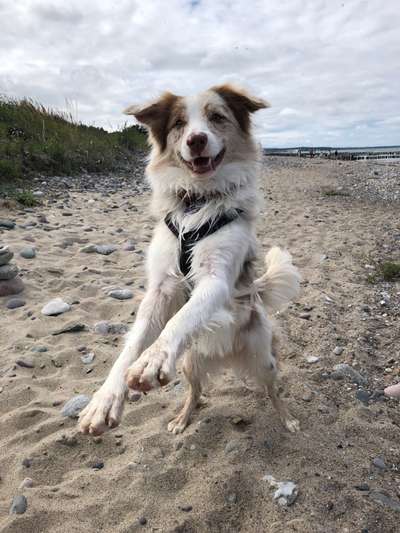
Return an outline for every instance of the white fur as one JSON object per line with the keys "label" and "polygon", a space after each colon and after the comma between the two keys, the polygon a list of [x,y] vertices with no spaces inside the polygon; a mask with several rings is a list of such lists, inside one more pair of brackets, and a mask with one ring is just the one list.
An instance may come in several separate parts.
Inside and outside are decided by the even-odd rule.
{"label": "white fur", "polygon": [[[147,171],[153,191],[153,213],[158,219],[147,257],[148,290],[138,310],[136,322],[127,336],[125,346],[103,385],[80,416],[80,430],[86,433],[97,434],[118,424],[121,417],[127,385],[140,390],[149,390],[170,381],[175,373],[177,359],[184,356],[184,371],[189,381],[190,392],[183,410],[167,428],[174,433],[183,431],[199,398],[202,382],[221,366],[230,366],[241,376],[267,388],[282,421],[292,431],[298,430],[298,423],[288,412],[275,387],[277,374],[276,351],[276,336],[263,304],[272,309],[279,309],[295,297],[299,288],[299,275],[292,263],[290,254],[277,248],[271,249],[266,257],[267,272],[255,281],[245,270],[254,260],[257,246],[254,227],[258,209],[257,175],[259,166],[257,149],[251,134],[241,132],[232,112],[227,128],[220,134],[205,120],[202,106],[222,99],[209,90],[196,98],[184,99],[188,120],[182,139],[175,143],[173,134],[169,134],[167,149],[163,155],[154,143]],[[175,221],[185,230],[201,226],[204,222],[232,209],[241,210],[240,217],[197,243],[193,250],[192,267],[187,280],[179,272],[179,242],[164,223],[164,216],[172,211]],[[218,153],[221,146],[226,145],[226,158],[213,174],[206,177],[193,175],[173,155],[181,149],[185,138],[193,131],[207,132],[211,156]],[[178,194],[179,190],[207,196],[208,200],[196,213],[186,213]],[[190,298],[185,297],[190,289]]]}

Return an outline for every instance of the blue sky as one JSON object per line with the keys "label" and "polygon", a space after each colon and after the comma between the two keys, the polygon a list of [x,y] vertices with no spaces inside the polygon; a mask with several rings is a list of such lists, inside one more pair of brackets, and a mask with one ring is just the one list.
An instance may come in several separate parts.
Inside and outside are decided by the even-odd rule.
{"label": "blue sky", "polygon": [[241,85],[269,100],[273,107],[255,116],[256,133],[264,146],[325,145],[369,145],[400,144],[400,6],[398,0],[245,0],[139,0],[99,1],[0,0],[0,17],[2,24],[0,35],[0,93],[18,97],[28,96],[46,105],[69,111],[78,120],[112,129],[119,127],[128,119],[120,113],[127,105],[144,101],[167,89],[180,94],[191,94],[215,84],[230,81]]}

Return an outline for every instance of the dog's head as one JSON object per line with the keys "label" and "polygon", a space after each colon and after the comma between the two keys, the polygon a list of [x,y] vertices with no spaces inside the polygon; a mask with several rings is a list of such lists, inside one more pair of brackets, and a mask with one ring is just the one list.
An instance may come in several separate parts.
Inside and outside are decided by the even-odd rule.
{"label": "dog's head", "polygon": [[250,129],[251,125],[250,115],[256,111],[270,106],[266,101],[252,96],[241,89],[228,85],[220,85],[212,88],[195,96],[183,97],[166,92],[159,98],[147,104],[127,108],[124,113],[132,115],[148,129],[150,142],[153,148],[153,158],[175,167],[180,167],[192,180],[203,181],[217,174],[224,165],[236,161],[240,161],[249,156],[248,149],[252,142]]}

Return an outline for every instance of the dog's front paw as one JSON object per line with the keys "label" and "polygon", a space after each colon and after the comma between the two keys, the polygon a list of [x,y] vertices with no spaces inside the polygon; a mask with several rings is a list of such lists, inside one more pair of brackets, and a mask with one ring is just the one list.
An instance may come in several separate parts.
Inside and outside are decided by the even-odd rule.
{"label": "dog's front paw", "polygon": [[102,387],[94,395],[92,399],[85,409],[79,414],[79,429],[82,433],[89,434],[96,436],[102,434],[106,429],[115,427],[119,424],[123,410],[125,394],[125,387],[120,387],[120,390],[112,390],[106,387]]}
{"label": "dog's front paw", "polygon": [[166,385],[175,376],[175,367],[174,360],[169,353],[165,344],[159,340],[142,353],[142,354],[126,372],[126,380],[129,388],[140,391],[145,392],[158,387]]}

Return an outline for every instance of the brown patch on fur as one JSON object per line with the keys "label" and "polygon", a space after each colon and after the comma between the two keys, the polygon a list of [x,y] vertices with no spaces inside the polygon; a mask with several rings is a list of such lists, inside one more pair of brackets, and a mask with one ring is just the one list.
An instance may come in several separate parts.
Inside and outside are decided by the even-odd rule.
{"label": "brown patch on fur", "polygon": [[266,108],[271,106],[266,101],[249,95],[245,92],[226,83],[225,85],[217,86],[210,88],[224,99],[233,113],[239,125],[243,132],[248,133],[250,128],[250,114],[260,109]]}
{"label": "brown patch on fur", "polygon": [[164,92],[158,100],[153,102],[146,106],[131,106],[124,111],[127,114],[133,115],[138,121],[146,126],[150,129],[152,137],[159,147],[161,152],[163,152],[167,145],[167,138],[171,125],[171,117],[173,113],[175,114],[177,109],[182,106],[180,97],[169,92]]}

